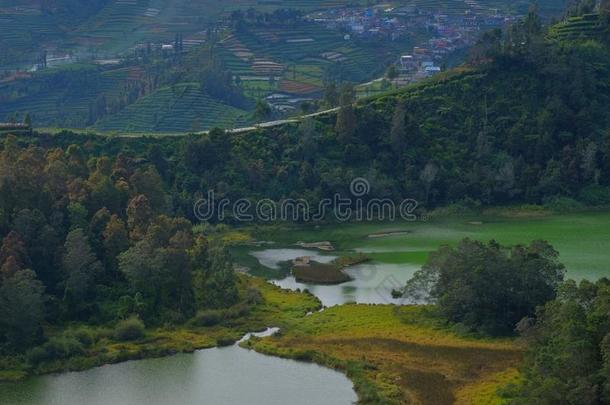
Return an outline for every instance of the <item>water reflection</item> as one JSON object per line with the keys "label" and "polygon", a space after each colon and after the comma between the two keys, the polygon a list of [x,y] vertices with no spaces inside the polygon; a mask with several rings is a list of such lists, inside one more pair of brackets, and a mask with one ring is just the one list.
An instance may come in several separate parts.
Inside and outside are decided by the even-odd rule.
{"label": "water reflection", "polygon": [[[333,306],[350,302],[380,304],[402,304],[407,303],[401,298],[392,298],[391,290],[403,287],[407,281],[420,267],[415,264],[392,264],[369,262],[353,266],[345,270],[354,280],[337,285],[320,285],[297,282],[292,275],[280,280],[275,280],[271,282],[285,289],[307,289],[313,294],[317,296],[325,306]],[[332,261],[336,256],[322,254],[318,252],[304,249],[267,249],[250,253],[257,258],[261,264],[277,270],[279,262],[291,260],[303,256],[310,256],[313,260],[326,263]]]}

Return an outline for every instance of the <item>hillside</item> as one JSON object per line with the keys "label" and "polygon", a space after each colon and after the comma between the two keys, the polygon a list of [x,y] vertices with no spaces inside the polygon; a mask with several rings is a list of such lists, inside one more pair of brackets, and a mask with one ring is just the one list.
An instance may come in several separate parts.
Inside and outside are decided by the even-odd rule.
{"label": "hillside", "polygon": [[[37,0],[0,0],[0,44],[5,51],[0,58],[0,66],[36,59],[43,48],[51,48],[61,53],[69,49],[78,53],[88,53],[94,48],[96,53],[108,55],[117,52],[123,52],[144,39],[149,41],[172,40],[176,32],[182,32],[192,41],[201,39],[200,31],[216,24],[235,10],[254,8],[263,12],[269,12],[279,8],[292,8],[308,11],[316,9],[343,6],[344,2],[333,0],[329,1],[315,0],[288,0],[280,2],[249,0],[233,0],[226,2],[207,0],[188,1],[184,0],[161,1],[157,0],[90,0],[86,1],[64,0],[43,1]],[[350,3],[366,5],[364,0]]]}
{"label": "hillside", "polygon": [[[0,57],[0,68],[18,67],[23,63],[34,64],[45,48],[54,57],[94,55],[108,57],[128,51],[135,45],[144,41],[171,41],[177,32],[181,32],[190,43],[200,43],[204,38],[202,32],[209,28],[221,25],[233,11],[254,9],[258,12],[268,13],[278,9],[295,9],[303,12],[349,6],[371,6],[370,2],[360,0],[347,2],[335,0],[286,0],[282,1],[234,0],[223,2],[208,0],[187,1],[183,0],[160,1],[154,0],[0,0],[0,43],[4,51]],[[423,11],[453,15],[460,15],[466,12],[475,14],[491,9],[520,14],[527,12],[529,2],[523,1],[509,4],[496,0],[463,1],[457,0],[428,1],[414,0],[396,0],[386,4],[396,7],[417,8]],[[545,16],[560,15],[564,7],[564,0],[545,0],[538,3],[539,11]]]}
{"label": "hillside", "polygon": [[583,14],[585,15],[570,17],[560,23],[552,27],[549,33],[549,38],[560,40],[575,40],[598,39],[602,35],[604,28],[604,24],[600,19],[598,14]]}
{"label": "hillside", "polygon": [[214,127],[228,128],[244,126],[251,120],[247,112],[221,103],[211,98],[200,90],[197,82],[192,84],[181,84],[169,87],[163,87],[140,99],[117,114],[104,118],[97,123],[95,128],[106,131],[153,132],[180,132],[197,131]]}
{"label": "hillside", "polygon": [[[375,94],[425,78],[446,67],[461,63],[481,32],[501,27],[514,21],[525,10],[521,3],[508,5],[496,0],[465,1],[449,0],[436,1],[402,0],[386,3],[292,0],[281,2],[246,0],[218,1],[152,0],[0,0],[0,48],[0,120],[21,120],[28,114],[36,126],[50,128],[90,128],[131,132],[135,131],[174,132],[247,124],[253,121],[275,120],[289,115],[335,107],[336,100],[321,100],[328,85],[348,82],[356,85],[360,96]],[[548,0],[539,6],[540,13],[547,16],[564,3],[559,0]],[[185,97],[168,94],[167,88],[194,88],[198,85],[202,94],[191,91]],[[257,100],[264,100],[271,108],[260,116],[254,110]],[[416,64],[401,66],[400,55],[415,54]],[[391,80],[382,80],[391,65],[400,72]]]}
{"label": "hillside", "polygon": [[[531,33],[529,45],[504,46],[498,39],[482,45],[494,59],[479,65],[461,68],[395,92],[359,101],[354,108],[346,106],[338,112],[297,123],[228,135],[218,130],[209,134],[165,139],[87,137],[66,133],[51,137],[30,138],[26,141],[49,145],[87,142],[88,150],[114,152],[127,149],[134,159],[147,156],[149,148],[156,144],[156,164],[160,170],[176,173],[168,187],[175,191],[174,206],[178,212],[194,220],[192,209],[197,193],[209,190],[229,190],[233,198],[302,198],[314,202],[338,194],[350,196],[349,185],[355,177],[365,177],[371,186],[366,198],[415,199],[425,208],[453,205],[457,211],[489,205],[531,203],[562,209],[610,204],[610,119],[607,114],[610,104],[610,87],[607,82],[610,66],[610,53],[606,44],[600,41],[565,41],[545,40],[546,32]],[[109,128],[132,124],[144,130],[152,119],[149,107],[158,101],[172,105],[173,97],[198,100],[200,96],[195,87],[184,86],[182,96],[170,96],[169,88],[134,105],[121,124],[102,121]],[[169,114],[158,116],[159,125],[190,127],[192,122],[176,123]],[[204,117],[217,117],[200,109]],[[526,23],[511,34],[517,36]],[[232,119],[240,120],[236,111]]]}

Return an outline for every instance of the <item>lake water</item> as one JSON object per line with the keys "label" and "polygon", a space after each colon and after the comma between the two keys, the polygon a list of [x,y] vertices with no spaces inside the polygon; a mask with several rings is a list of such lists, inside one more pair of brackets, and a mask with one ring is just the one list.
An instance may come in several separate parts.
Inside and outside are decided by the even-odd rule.
{"label": "lake water", "polygon": [[30,378],[22,382],[9,384],[0,384],[0,404],[5,405],[185,405],[242,405],[246,404],[283,405],[287,404],[302,405],[346,405],[354,403],[357,398],[349,380],[341,373],[313,364],[267,356],[235,346],[197,351],[191,354],[180,354],[169,357],[134,361],[104,366],[81,372],[74,372]]}
{"label": "lake water", "polygon": [[[349,302],[381,304],[403,304],[407,302],[402,298],[396,299],[392,298],[391,293],[393,289],[398,289],[404,286],[407,280],[419,269],[419,265],[401,264],[392,264],[369,262],[349,267],[345,272],[351,276],[353,280],[337,285],[320,285],[297,282],[292,275],[280,280],[272,280],[273,283],[283,288],[295,290],[300,289],[307,289],[321,300],[322,304],[326,306],[340,305]],[[310,256],[312,260],[327,264],[338,256],[323,254],[317,251],[301,249],[266,249],[250,253],[258,259],[261,264],[272,269],[279,269],[279,262],[291,260],[304,256]]]}

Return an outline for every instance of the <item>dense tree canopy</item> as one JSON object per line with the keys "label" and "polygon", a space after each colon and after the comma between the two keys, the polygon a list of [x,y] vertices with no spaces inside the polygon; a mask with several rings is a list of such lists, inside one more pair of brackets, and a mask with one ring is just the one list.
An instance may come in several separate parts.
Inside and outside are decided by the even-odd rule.
{"label": "dense tree canopy", "polygon": [[535,326],[524,329],[523,333],[528,343],[528,350],[523,370],[524,380],[519,392],[514,400],[515,404],[537,404],[586,405],[610,403],[610,283],[606,278],[594,283],[583,281],[578,285],[572,281],[565,284],[561,289],[556,299],[548,303],[537,312]]}
{"label": "dense tree canopy", "polygon": [[564,276],[564,266],[558,262],[558,253],[545,241],[536,241],[527,246],[503,247],[494,241],[486,243],[464,239],[454,248],[445,246],[430,254],[428,261],[407,284],[405,291],[407,297],[429,300],[437,304],[439,309],[450,321],[460,323],[475,330],[495,334],[511,334],[521,319],[534,314],[537,306],[542,305],[554,298],[557,289]]}
{"label": "dense tree canopy", "polygon": [[[162,156],[152,165],[148,160],[117,154],[111,157],[102,155],[92,156],[76,143],[62,147],[20,146],[15,138],[7,136],[0,147],[0,267],[0,353],[9,348],[22,349],[45,340],[43,323],[58,325],[73,321],[100,323],[125,319],[135,314],[151,325],[167,322],[181,322],[191,317],[199,309],[228,307],[238,302],[237,289],[231,261],[223,244],[215,243],[212,251],[197,251],[196,246],[207,246],[206,236],[199,234],[195,240],[190,221],[175,215],[169,204],[168,184],[157,171],[156,166],[163,167]],[[193,283],[193,271],[198,275]]]}

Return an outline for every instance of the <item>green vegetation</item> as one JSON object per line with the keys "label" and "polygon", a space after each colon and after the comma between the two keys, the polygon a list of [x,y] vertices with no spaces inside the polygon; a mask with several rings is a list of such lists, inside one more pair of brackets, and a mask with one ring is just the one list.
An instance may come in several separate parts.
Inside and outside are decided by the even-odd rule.
{"label": "green vegetation", "polygon": [[[441,10],[445,13],[451,15],[463,15],[467,8],[465,3],[458,0],[406,0],[405,3],[417,6],[419,9],[435,12]],[[508,4],[501,0],[485,0],[480,3],[491,8],[503,9],[508,8],[512,9],[521,14],[525,14],[531,6],[531,2],[519,0]],[[548,16],[558,16],[564,14],[566,2],[554,0],[543,0],[536,3],[540,12]]]}
{"label": "green vegetation", "polygon": [[[199,131],[216,127],[235,127],[247,124],[251,118],[247,112],[251,107],[252,102],[245,99],[242,89],[237,87],[230,73],[210,46],[202,46],[185,55],[175,52],[167,53],[151,47],[139,50],[133,58],[122,61],[119,65],[101,66],[93,64],[71,64],[49,68],[0,81],[0,97],[3,101],[0,107],[0,116],[12,117],[31,113],[31,120],[38,125],[51,125],[77,128],[91,126],[104,131],[153,132],[178,132]],[[181,46],[178,39],[175,47]]]}
{"label": "green vegetation", "polygon": [[249,121],[248,112],[222,103],[212,98],[201,91],[198,84],[194,83],[189,84],[184,83],[174,86],[161,88],[135,102],[117,114],[104,118],[97,123],[95,127],[103,131],[150,132],[179,132],[198,131],[214,127],[228,128],[245,126]]}
{"label": "green vegetation", "polygon": [[610,334],[610,318],[608,310],[610,303],[610,284],[607,278],[594,283],[584,281],[579,285],[573,282],[566,283],[562,288],[557,299],[551,301],[538,311],[534,325],[531,318],[523,323],[524,334],[528,344],[528,348],[523,369],[524,378],[521,384],[513,385],[511,390],[515,394],[514,403],[527,404],[563,403],[568,404],[588,404],[607,403],[609,399],[610,378],[608,365]]}
{"label": "green vegetation", "polygon": [[240,298],[240,303],[224,310],[209,310],[201,311],[187,323],[142,329],[142,323],[136,317],[120,321],[116,324],[98,325],[69,324],[59,328],[55,327],[47,329],[48,339],[45,343],[34,347],[23,353],[1,354],[0,359],[0,381],[10,381],[24,378],[29,375],[71,370],[81,370],[104,364],[136,359],[169,355],[178,352],[190,352],[194,350],[212,347],[221,343],[232,344],[247,332],[265,329],[268,325],[277,325],[283,328],[298,322],[307,312],[318,310],[320,306],[319,301],[309,294],[285,291],[262,280],[244,276],[240,276],[238,281]]}
{"label": "green vegetation", "polygon": [[[610,54],[603,34],[555,36],[542,30],[540,20],[532,13],[508,31],[487,34],[474,51],[473,65],[405,89],[352,103],[356,94],[348,85],[326,95],[341,108],[335,113],[283,126],[233,134],[216,129],[182,138],[110,138],[69,133],[5,136],[0,151],[0,379],[15,379],[38,373],[81,369],[100,364],[229,344],[245,333],[272,325],[282,328],[280,335],[244,344],[265,353],[316,362],[345,371],[354,382],[363,404],[489,402],[592,404],[607,402],[608,281],[559,284],[564,272],[550,244],[531,240],[549,239],[575,276],[607,275],[608,214],[604,212],[555,216],[550,213],[610,205],[609,86]],[[349,183],[360,175],[371,185],[362,202],[382,198],[397,202],[409,197],[420,202],[419,223],[323,224],[297,236],[289,226],[279,229],[283,244],[329,240],[342,252],[359,247],[373,260],[426,265],[413,281],[424,281],[437,306],[343,305],[305,316],[321,306],[309,293],[283,291],[259,279],[237,274],[226,244],[250,239],[246,233],[230,232],[216,222],[239,223],[229,210],[196,228],[194,206],[210,189],[231,200],[271,198],[278,201],[301,198],[315,205],[324,198],[354,196]],[[181,102],[195,106],[206,96],[234,112],[224,119],[238,120],[249,105],[232,77],[223,70],[222,53],[209,46],[191,60],[204,61],[205,77],[199,77],[179,62],[186,54],[159,59],[142,52],[180,79],[158,75],[110,92],[115,102],[86,96],[70,105],[81,105],[73,117],[120,128],[134,116],[133,126],[146,130],[158,102],[184,112]],[[36,92],[45,90],[45,75],[59,75],[64,85],[95,94],[106,71],[93,66],[73,66],[73,72],[47,71],[37,76]],[[105,10],[117,26],[98,25],[100,32],[117,32],[129,25],[111,4]],[[483,334],[508,334],[516,324],[529,343],[527,350],[512,338],[494,339]],[[274,231],[253,225],[251,234],[261,240]],[[300,67],[293,72],[315,76],[320,70]],[[162,116],[156,128],[180,124]],[[129,112],[113,125],[117,110]],[[469,235],[492,243],[460,240]],[[498,244],[531,243],[507,249]],[[582,233],[568,234],[577,221]],[[518,369],[524,349],[527,361]]]}
{"label": "green vegetation", "polygon": [[561,23],[552,27],[549,34],[550,38],[561,40],[572,40],[595,39],[600,37],[600,35],[605,28],[600,19],[598,14],[584,14],[586,15],[570,17]]}
{"label": "green vegetation", "polygon": [[115,332],[115,339],[118,341],[128,341],[140,339],[144,336],[145,332],[145,327],[143,322],[138,318],[133,316],[129,318],[121,321],[117,324]]}
{"label": "green vegetation", "polygon": [[74,357],[83,357],[86,364],[132,358],[142,352],[106,357],[88,349],[79,337],[61,333],[75,323],[101,328],[116,324],[112,337],[117,341],[138,341],[147,338],[143,322],[152,328],[184,325],[198,310],[227,309],[226,320],[246,316],[251,305],[256,305],[256,293],[247,293],[234,271],[232,262],[222,241],[202,234],[194,235],[191,221],[170,214],[163,179],[155,167],[148,163],[135,167],[134,162],[118,155],[111,159],[105,156],[87,159],[79,145],[45,150],[38,147],[21,148],[9,135],[4,141],[0,155],[0,232],[3,236],[0,253],[0,357],[17,358],[17,371],[52,370],[71,365]]}
{"label": "green vegetation", "polygon": [[[586,204],[607,205],[610,174],[606,108],[610,103],[604,79],[610,58],[605,45],[599,42],[550,43],[540,47],[538,42],[526,49],[501,49],[499,40],[488,45],[490,55],[499,54],[494,61],[480,67],[458,71],[401,91],[362,101],[352,110],[348,108],[339,113],[339,126],[332,114],[307,122],[225,136],[218,133],[158,141],[160,152],[173,176],[168,180],[176,194],[175,208],[191,218],[195,192],[230,189],[233,197],[257,199],[261,196],[278,200],[289,196],[303,198],[314,203],[337,193],[349,197],[349,185],[355,176],[366,177],[372,185],[366,198],[417,199],[426,210],[455,203],[466,207],[527,203],[548,204],[566,197]],[[146,155],[147,141],[121,139],[109,147],[105,139],[91,137],[86,140],[97,150],[130,148],[132,155]],[[64,134],[51,142],[84,142],[79,136]],[[536,31],[536,39],[544,33]]]}
{"label": "green vegetation", "polygon": [[512,334],[518,322],[525,317],[534,315],[536,308],[554,298],[559,284],[563,281],[564,267],[557,261],[558,253],[545,241],[536,241],[527,246],[503,247],[493,240],[487,244],[464,239],[455,248],[443,247],[431,254],[426,264],[408,282],[404,292],[406,296],[419,301],[424,300],[434,302],[442,314],[452,322],[462,324],[467,328],[488,334]]}
{"label": "green vegetation", "polygon": [[[492,384],[488,379],[492,375],[499,379],[498,373],[507,373],[501,380],[505,383],[511,374],[507,372],[519,364],[522,349],[512,340],[474,338],[454,331],[435,311],[431,306],[341,305],[306,317],[278,335],[268,338],[250,340],[243,345],[264,353],[302,360],[315,362],[344,371],[353,382],[362,404],[395,404],[412,402],[434,404],[472,403],[470,399]],[[462,398],[464,402],[453,402],[458,398]]]}

